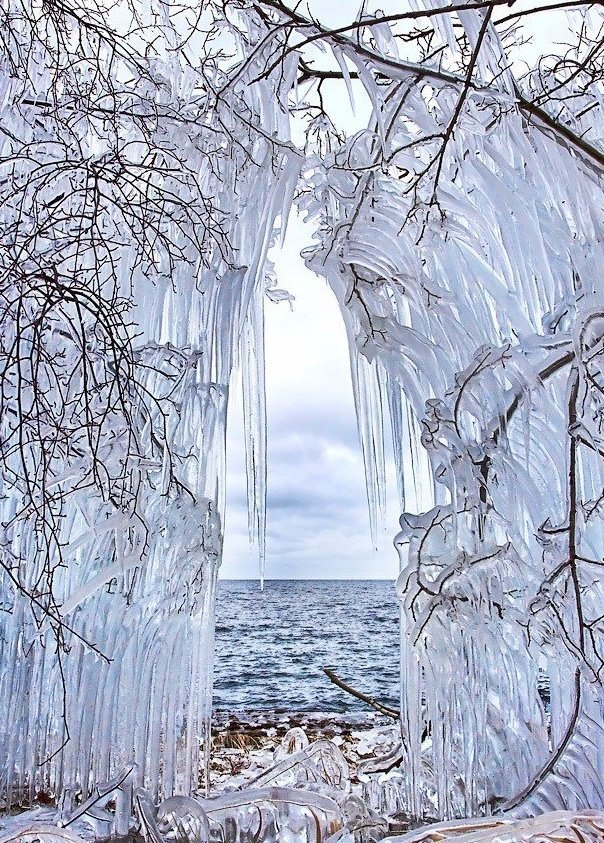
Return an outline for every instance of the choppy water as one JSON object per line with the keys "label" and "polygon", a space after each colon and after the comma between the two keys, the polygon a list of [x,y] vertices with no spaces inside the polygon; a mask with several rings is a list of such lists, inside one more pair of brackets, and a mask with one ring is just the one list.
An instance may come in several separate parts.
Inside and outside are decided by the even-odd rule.
{"label": "choppy water", "polygon": [[233,711],[292,711],[351,712],[366,711],[367,707],[333,685],[322,672],[322,666],[330,667],[347,683],[396,708],[398,696],[398,612],[393,583],[385,581],[322,581],[268,580],[262,593],[257,581],[225,581],[219,583],[216,624],[216,659],[214,709]]}

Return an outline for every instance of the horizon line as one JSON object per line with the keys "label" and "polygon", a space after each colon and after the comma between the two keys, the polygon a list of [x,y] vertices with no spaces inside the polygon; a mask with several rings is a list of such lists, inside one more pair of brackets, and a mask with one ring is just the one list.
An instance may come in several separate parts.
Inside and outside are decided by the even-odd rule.
{"label": "horizon line", "polygon": [[[287,581],[302,581],[349,582],[353,581],[362,582],[395,582],[396,577],[376,577],[372,578],[366,577],[264,577],[264,582]],[[227,577],[222,577],[218,576],[219,581],[233,581],[260,582],[260,576],[254,577],[235,577],[231,576]]]}

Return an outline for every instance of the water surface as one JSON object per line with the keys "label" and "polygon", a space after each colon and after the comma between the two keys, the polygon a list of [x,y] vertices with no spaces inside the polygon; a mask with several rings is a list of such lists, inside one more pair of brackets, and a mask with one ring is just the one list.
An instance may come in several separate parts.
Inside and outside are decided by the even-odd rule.
{"label": "water surface", "polygon": [[233,711],[292,711],[349,712],[366,711],[368,707],[334,686],[321,671],[323,666],[332,668],[345,682],[396,708],[398,696],[398,610],[392,581],[268,580],[262,593],[258,581],[222,580],[218,587],[216,629],[215,709]]}

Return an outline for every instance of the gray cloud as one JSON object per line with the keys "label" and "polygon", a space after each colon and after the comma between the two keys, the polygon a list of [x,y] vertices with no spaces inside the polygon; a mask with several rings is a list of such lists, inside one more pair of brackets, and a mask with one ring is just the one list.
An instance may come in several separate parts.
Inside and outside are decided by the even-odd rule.
{"label": "gray cloud", "polygon": [[[355,418],[345,334],[338,308],[324,282],[307,271],[291,249],[287,256],[289,288],[297,297],[293,314],[285,305],[267,306],[268,497],[267,506],[267,576],[307,578],[394,578],[398,567],[392,539],[397,530],[397,505],[392,501],[380,553],[374,553],[371,544],[363,470]],[[243,425],[240,401],[232,399],[229,427],[226,532],[223,577],[256,577],[257,564],[247,539],[247,508],[243,450]]]}

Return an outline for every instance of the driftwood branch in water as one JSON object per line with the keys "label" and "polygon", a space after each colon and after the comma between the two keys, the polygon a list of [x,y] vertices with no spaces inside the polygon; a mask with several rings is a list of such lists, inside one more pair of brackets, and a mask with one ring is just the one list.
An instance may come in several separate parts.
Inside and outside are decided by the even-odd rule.
{"label": "driftwood branch in water", "polygon": [[353,688],[338,678],[334,672],[330,668],[323,667],[323,671],[330,680],[334,684],[353,696],[361,700],[381,713],[396,720],[399,720],[399,713],[392,709],[375,700],[371,697]]}

